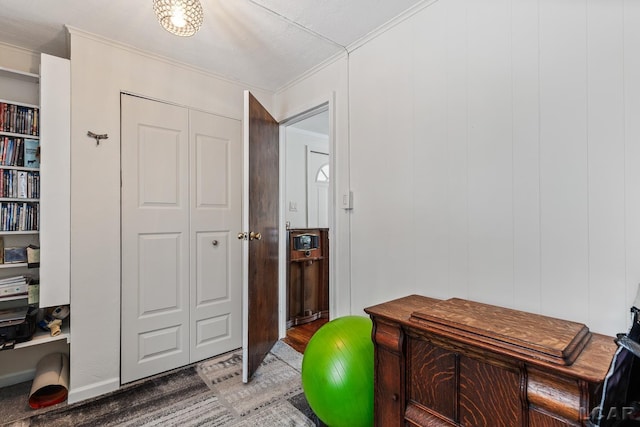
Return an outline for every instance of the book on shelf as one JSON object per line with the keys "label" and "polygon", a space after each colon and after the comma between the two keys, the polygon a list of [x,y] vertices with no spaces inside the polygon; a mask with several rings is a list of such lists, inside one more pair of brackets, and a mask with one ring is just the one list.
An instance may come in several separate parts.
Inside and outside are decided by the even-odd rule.
{"label": "book on shelf", "polygon": [[27,263],[27,247],[4,247],[4,260],[5,264],[14,263]]}
{"label": "book on shelf", "polygon": [[17,171],[17,198],[29,198],[28,185],[28,172],[24,171]]}
{"label": "book on shelf", "polygon": [[29,287],[32,281],[30,277],[22,275],[23,276],[16,276],[7,278],[0,280],[0,303],[4,300],[14,300],[16,297],[28,299]]}
{"label": "book on shelf", "polygon": [[28,278],[23,275],[17,275],[19,276],[14,276],[1,279],[0,280],[0,286],[10,284],[12,284],[26,282]]}
{"label": "book on shelf", "polygon": [[28,297],[28,285],[26,281],[22,282],[24,283],[19,283],[11,285],[0,285],[0,302],[4,298],[19,296],[23,295]]}
{"label": "book on shelf", "polygon": [[39,246],[34,245],[30,245],[26,247],[27,257],[28,268],[39,268],[40,264],[40,250]]}
{"label": "book on shelf", "polygon": [[31,281],[28,286],[28,304],[31,305],[37,305],[39,302],[39,282],[35,281]]}
{"label": "book on shelf", "polygon": [[23,166],[31,168],[39,168],[39,140],[33,139],[24,139],[24,159]]}
{"label": "book on shelf", "polygon": [[0,280],[0,302],[4,299],[13,298],[17,296],[24,296],[26,299],[28,296],[28,288],[30,280],[26,276],[22,275],[23,276],[16,276],[7,278]]}

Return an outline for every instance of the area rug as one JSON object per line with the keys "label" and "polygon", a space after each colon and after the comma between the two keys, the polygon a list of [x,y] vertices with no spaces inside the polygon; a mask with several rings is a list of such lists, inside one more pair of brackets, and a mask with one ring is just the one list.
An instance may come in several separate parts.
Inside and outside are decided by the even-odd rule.
{"label": "area rug", "polygon": [[4,425],[19,426],[178,426],[182,427],[203,426],[221,427],[234,426],[293,426],[317,426],[322,425],[310,409],[302,391],[300,371],[302,356],[284,343],[278,342],[267,356],[250,382],[246,384],[242,383],[242,351],[231,352],[215,358],[126,386],[111,394],[85,402],[56,408]]}

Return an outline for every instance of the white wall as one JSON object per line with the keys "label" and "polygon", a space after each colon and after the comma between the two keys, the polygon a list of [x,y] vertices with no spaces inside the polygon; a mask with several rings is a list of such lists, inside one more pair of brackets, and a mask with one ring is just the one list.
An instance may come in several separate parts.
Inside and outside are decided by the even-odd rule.
{"label": "white wall", "polygon": [[290,228],[308,228],[307,201],[307,148],[324,153],[328,153],[329,147],[328,136],[312,132],[305,131],[291,126],[286,127],[286,136],[285,140],[286,148],[285,170],[286,182],[285,189],[286,195],[285,218],[290,224]]}
{"label": "white wall", "polygon": [[351,223],[352,311],[412,292],[446,299],[455,296],[583,322],[595,331],[613,334],[627,329],[628,313],[640,276],[640,73],[640,4],[632,0],[440,0],[351,53],[349,66],[350,106],[351,185],[356,199]]}
{"label": "white wall", "polygon": [[31,51],[20,47],[0,42],[0,67],[31,73],[38,74],[39,72],[40,58],[40,53]]}
{"label": "white wall", "polygon": [[[71,29],[72,117],[72,169],[71,304],[72,308],[71,377],[70,403],[119,388],[120,346],[120,92],[125,91],[238,119],[242,119],[243,86],[223,80],[196,70],[117,45],[82,32]],[[98,146],[87,135],[87,131],[110,136]],[[256,96],[269,108],[272,95],[259,91],[255,91]]]}

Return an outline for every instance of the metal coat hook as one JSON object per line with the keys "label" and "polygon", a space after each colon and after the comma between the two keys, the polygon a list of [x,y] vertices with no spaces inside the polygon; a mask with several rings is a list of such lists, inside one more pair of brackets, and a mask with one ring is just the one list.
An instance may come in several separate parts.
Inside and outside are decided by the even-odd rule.
{"label": "metal coat hook", "polygon": [[90,137],[95,139],[96,141],[96,145],[99,145],[100,141],[100,140],[107,139],[108,139],[108,134],[96,134],[88,130],[87,135]]}

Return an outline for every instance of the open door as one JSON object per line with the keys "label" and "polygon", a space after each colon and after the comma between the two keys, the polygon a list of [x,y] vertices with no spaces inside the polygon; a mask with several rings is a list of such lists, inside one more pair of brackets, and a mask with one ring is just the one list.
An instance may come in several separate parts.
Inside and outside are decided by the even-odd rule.
{"label": "open door", "polygon": [[248,90],[244,92],[244,176],[243,231],[238,237],[243,240],[243,381],[247,383],[279,337],[278,328],[279,314],[278,310],[279,292],[278,272],[279,208],[279,124]]}

